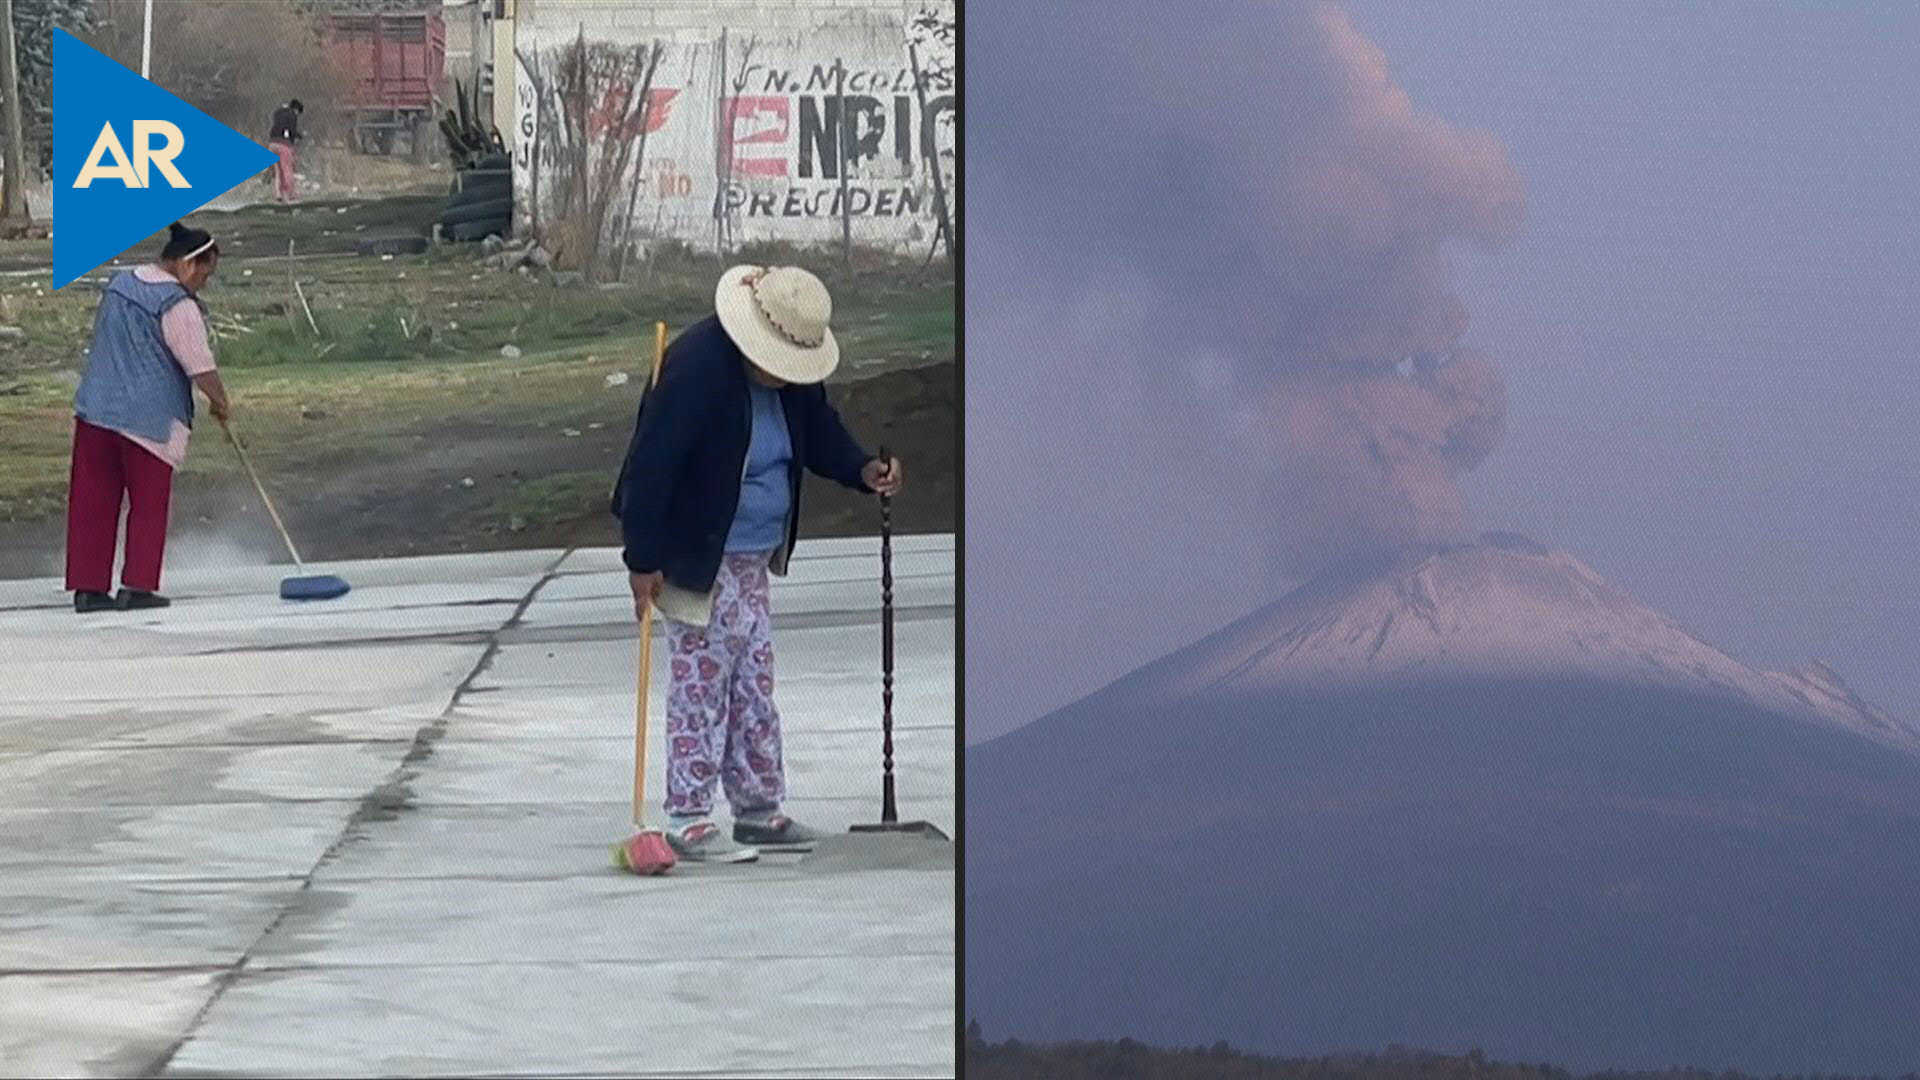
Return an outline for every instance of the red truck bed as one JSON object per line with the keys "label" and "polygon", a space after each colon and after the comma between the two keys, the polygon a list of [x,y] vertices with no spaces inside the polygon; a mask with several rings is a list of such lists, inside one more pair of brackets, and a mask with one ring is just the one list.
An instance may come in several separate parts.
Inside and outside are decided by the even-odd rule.
{"label": "red truck bed", "polygon": [[399,113],[431,112],[445,72],[446,36],[444,21],[438,13],[344,14],[330,16],[330,47],[338,61],[355,76],[352,105],[361,109],[391,110]]}

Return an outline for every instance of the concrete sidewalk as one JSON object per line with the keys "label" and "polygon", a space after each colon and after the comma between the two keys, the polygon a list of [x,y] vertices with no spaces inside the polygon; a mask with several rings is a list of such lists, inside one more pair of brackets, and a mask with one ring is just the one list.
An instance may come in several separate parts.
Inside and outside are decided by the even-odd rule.
{"label": "concrete sidewalk", "polygon": [[[836,860],[771,856],[745,867],[685,867],[645,880],[612,869],[608,851],[629,830],[635,633],[624,573],[613,551],[505,553],[327,565],[356,586],[346,598],[307,606],[279,602],[274,590],[286,567],[169,576],[170,611],[76,617],[56,582],[0,582],[0,1075],[572,1075],[955,1076],[954,873],[950,859],[851,869]],[[808,542],[773,596],[792,814],[835,832],[879,816],[878,541]],[[896,540],[896,749],[903,816],[930,819],[955,836],[953,538]],[[657,792],[665,658],[655,655],[649,788]]]}

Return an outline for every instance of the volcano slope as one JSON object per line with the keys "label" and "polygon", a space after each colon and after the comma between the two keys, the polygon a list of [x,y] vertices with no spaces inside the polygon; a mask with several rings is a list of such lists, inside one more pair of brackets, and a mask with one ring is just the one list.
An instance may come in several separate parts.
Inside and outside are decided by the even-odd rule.
{"label": "volcano slope", "polygon": [[1401,1044],[1594,1069],[1687,1066],[1765,1071],[1908,1073],[1920,1059],[1920,734],[1860,700],[1823,664],[1784,674],[1749,669],[1605,582],[1575,559],[1508,534],[1325,578],[1073,705],[967,752],[967,1010],[990,1030],[1033,1039],[1128,1037],[1166,1045],[1226,1040],[1255,1052],[1318,1053]]}

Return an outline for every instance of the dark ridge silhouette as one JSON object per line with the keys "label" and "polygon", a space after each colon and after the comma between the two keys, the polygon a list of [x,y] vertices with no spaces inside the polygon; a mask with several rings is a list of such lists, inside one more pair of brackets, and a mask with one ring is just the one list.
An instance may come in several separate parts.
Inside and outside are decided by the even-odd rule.
{"label": "dark ridge silhouette", "polygon": [[[977,1022],[969,1025],[963,1050],[963,1073],[971,1080],[1261,1080],[1764,1080],[1754,1074],[1681,1067],[1650,1071],[1577,1073],[1554,1065],[1491,1061],[1478,1048],[1456,1056],[1391,1046],[1379,1053],[1284,1058],[1246,1054],[1221,1040],[1210,1047],[1158,1048],[1129,1039],[1051,1044],[986,1041]],[[1820,1080],[1868,1080],[1838,1075],[1813,1074]]]}

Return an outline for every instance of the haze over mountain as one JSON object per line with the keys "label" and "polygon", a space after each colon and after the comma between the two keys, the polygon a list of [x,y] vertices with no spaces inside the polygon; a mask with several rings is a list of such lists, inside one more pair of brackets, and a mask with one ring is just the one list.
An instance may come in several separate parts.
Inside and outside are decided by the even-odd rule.
{"label": "haze over mountain", "polygon": [[1778,674],[1748,668],[1609,584],[1572,557],[1509,534],[1412,549],[1365,566],[1348,566],[1050,716],[968,752],[967,786],[969,846],[967,1007],[991,1030],[1033,1039],[1124,1036],[1174,1045],[1225,1039],[1252,1050],[1310,1054],[1399,1043],[1592,1068],[1690,1065],[1758,1071],[1907,1072],[1920,1060],[1920,730],[1859,699],[1826,664]]}

